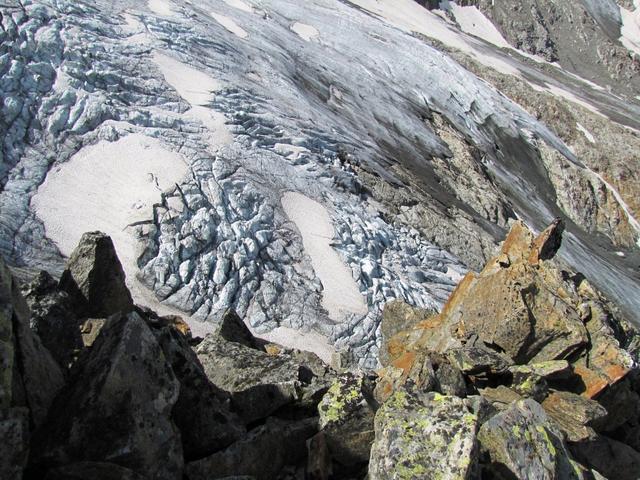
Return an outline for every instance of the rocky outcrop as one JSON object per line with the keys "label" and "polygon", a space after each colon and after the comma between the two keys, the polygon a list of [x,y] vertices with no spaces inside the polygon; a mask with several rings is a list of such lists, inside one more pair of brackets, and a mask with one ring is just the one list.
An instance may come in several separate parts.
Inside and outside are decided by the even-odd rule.
{"label": "rocky outcrop", "polygon": [[125,281],[125,275],[116,253],[112,240],[102,232],[90,232],[83,235],[79,244],[73,252],[61,277],[60,286],[71,298],[76,308],[84,317],[99,318],[105,318],[119,312],[125,313],[133,310],[133,302]]}

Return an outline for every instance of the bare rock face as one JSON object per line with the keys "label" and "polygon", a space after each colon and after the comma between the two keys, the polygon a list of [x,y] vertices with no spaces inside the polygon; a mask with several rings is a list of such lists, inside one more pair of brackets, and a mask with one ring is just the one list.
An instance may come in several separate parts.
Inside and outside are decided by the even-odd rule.
{"label": "bare rock face", "polygon": [[46,421],[36,433],[32,445],[34,472],[77,462],[92,461],[102,462],[106,460],[150,478],[160,480],[182,479],[183,455],[179,433],[170,416],[179,396],[179,384],[161,348],[144,320],[135,313],[110,317],[92,348],[79,358],[68,383],[53,404]]}
{"label": "bare rock face", "polygon": [[434,393],[419,395],[398,390],[378,411],[375,418],[375,440],[371,452],[369,476],[372,480],[416,478],[444,478],[454,480],[462,480],[472,478],[477,462],[477,445],[476,436],[478,425],[477,416],[471,412],[463,400],[454,396],[445,396]]}
{"label": "bare rock face", "polygon": [[100,232],[90,232],[84,234],[70,258],[60,281],[60,287],[69,294],[84,317],[99,318],[105,318],[119,312],[127,313],[133,309],[133,302],[129,291],[126,286],[125,275],[110,237]]}

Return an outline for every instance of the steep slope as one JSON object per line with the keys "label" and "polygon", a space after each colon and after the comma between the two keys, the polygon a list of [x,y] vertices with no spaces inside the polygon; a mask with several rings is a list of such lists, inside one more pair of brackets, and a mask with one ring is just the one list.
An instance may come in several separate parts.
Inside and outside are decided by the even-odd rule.
{"label": "steep slope", "polygon": [[[103,229],[113,236],[135,298],[165,313],[187,313],[194,328],[206,332],[228,306],[234,306],[257,332],[291,337],[291,328],[303,334],[296,341],[319,345],[318,333],[340,348],[350,348],[365,365],[375,366],[383,304],[397,298],[423,308],[439,309],[468,268],[480,268],[517,217],[539,230],[557,216],[568,221],[562,259],[589,275],[633,319],[639,310],[637,182],[623,180],[626,170],[594,168],[593,148],[575,149],[556,127],[564,122],[544,109],[543,116],[528,112],[460,64],[472,58],[485,70],[523,82],[512,89],[525,98],[530,90],[552,93],[560,106],[587,105],[586,119],[597,118],[611,130],[608,143],[629,142],[628,171],[637,171],[640,108],[561,70],[469,36],[411,0],[394,1],[278,0],[263,2],[210,0],[196,3],[155,0],[145,4],[126,2],[41,1],[2,7],[2,181],[0,197],[0,248],[15,264],[27,270],[44,265],[58,270],[82,231]],[[333,270],[350,292],[359,291],[368,309],[366,313],[353,302],[340,313],[325,309],[329,283],[305,237],[305,227],[282,206],[288,192],[304,195],[318,216],[331,219],[333,231],[322,229],[345,267]],[[558,172],[567,172],[578,193],[567,198],[567,184],[558,180]],[[578,211],[585,197],[593,204],[587,214]]]}

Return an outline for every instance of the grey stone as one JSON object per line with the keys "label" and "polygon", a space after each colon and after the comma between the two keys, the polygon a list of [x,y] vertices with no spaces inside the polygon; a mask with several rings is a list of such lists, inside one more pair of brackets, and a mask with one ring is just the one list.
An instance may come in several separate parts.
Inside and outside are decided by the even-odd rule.
{"label": "grey stone", "polygon": [[80,462],[51,469],[44,478],[44,480],[143,480],[149,477],[137,473],[132,470],[113,463],[97,462]]}
{"label": "grey stone", "polygon": [[90,232],[84,234],[69,260],[60,280],[60,288],[68,293],[74,303],[75,309],[81,316],[95,318],[104,318],[117,313],[126,313],[133,310],[133,302],[125,281],[125,275],[117,255],[111,238],[101,232]]}
{"label": "grey stone", "polygon": [[640,453],[629,446],[605,436],[599,436],[594,439],[576,443],[571,443],[570,448],[573,455],[576,460],[603,475],[608,479],[625,480],[637,480],[640,469]]}

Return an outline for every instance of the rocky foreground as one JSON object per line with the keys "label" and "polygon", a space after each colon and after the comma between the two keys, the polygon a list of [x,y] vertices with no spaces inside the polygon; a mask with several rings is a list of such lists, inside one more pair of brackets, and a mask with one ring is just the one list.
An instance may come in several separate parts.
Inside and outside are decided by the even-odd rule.
{"label": "rocky foreground", "polygon": [[640,471],[640,384],[637,365],[638,337],[582,275],[560,270],[553,258],[561,243],[562,225],[557,222],[536,238],[522,223],[515,223],[500,252],[479,274],[468,273],[440,313],[419,310],[399,302],[387,304],[382,324],[384,340],[378,373],[349,370],[346,354],[329,366],[312,354],[256,340],[237,315],[227,311],[216,333],[195,339],[180,317],[162,317],[134,304],[124,282],[124,274],[109,237],[96,232],[84,235],[59,282],[44,272],[28,285],[19,285],[5,265],[0,265],[0,432],[0,478],[63,480],[256,478],[485,479],[637,479]]}

